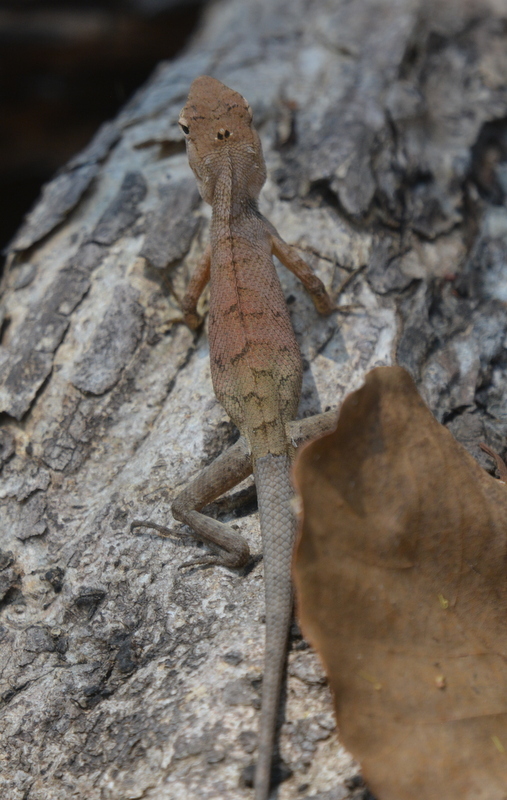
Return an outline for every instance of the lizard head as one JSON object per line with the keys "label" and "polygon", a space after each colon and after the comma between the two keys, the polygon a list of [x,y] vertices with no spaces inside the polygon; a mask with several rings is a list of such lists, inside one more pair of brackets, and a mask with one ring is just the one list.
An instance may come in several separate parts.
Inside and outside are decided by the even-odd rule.
{"label": "lizard head", "polygon": [[192,82],[186,104],[180,113],[179,124],[185,137],[189,163],[196,177],[201,197],[212,205],[217,178],[230,173],[235,188],[243,195],[255,201],[267,177],[260,139],[252,123],[252,111],[244,97],[212,77],[202,76]]}

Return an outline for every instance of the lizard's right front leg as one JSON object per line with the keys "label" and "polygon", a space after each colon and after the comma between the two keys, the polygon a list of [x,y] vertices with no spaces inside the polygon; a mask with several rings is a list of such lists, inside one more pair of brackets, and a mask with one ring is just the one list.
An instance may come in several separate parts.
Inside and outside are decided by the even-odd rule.
{"label": "lizard's right front leg", "polygon": [[[204,506],[235,486],[252,473],[251,455],[245,439],[241,437],[231,448],[223,453],[193,479],[189,484],[175,499],[172,505],[172,513],[174,518],[188,525],[198,539],[221,551],[213,555],[203,555],[181,565],[183,567],[198,565],[220,565],[236,568],[246,565],[250,554],[248,543],[241,535],[234,532],[225,524],[204,515],[200,511]],[[163,535],[172,535],[173,531],[154,523],[136,520],[131,523],[131,529],[143,526],[153,528]]]}
{"label": "lizard's right front leg", "polygon": [[208,244],[191,278],[184,296],[180,304],[183,314],[183,320],[191,330],[197,330],[203,321],[197,313],[197,303],[202,293],[210,278],[211,252],[211,246]]}

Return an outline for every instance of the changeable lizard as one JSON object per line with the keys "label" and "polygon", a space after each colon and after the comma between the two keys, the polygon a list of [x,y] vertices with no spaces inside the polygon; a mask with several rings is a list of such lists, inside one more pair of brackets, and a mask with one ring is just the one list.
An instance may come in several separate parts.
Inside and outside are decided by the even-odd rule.
{"label": "changeable lizard", "polygon": [[[248,542],[226,525],[201,514],[199,510],[253,472],[257,491],[263,547],[266,612],[266,637],[261,716],[255,779],[255,800],[268,798],[277,714],[292,612],[291,562],[296,523],[291,503],[293,496],[289,473],[295,447],[302,441],[335,426],[335,411],[294,422],[299,403],[302,377],[302,361],[272,257],[274,255],[301,280],[321,315],[331,313],[334,307],[321,281],[260,213],[256,202],[267,175],[259,137],[252,125],[252,111],[244,98],[215,79],[203,75],[194,81],[178,122],[185,136],[188,158],[203,199],[212,206],[210,242],[190,281],[182,306],[185,323],[196,330],[202,322],[196,311],[197,302],[206,285],[210,281],[209,338],[212,381],[217,398],[241,432],[241,439],[196,477],[172,504],[173,517],[187,524],[199,539],[211,544],[220,553],[196,558],[183,566],[219,564],[234,568],[242,567],[249,559]],[[164,527],[138,521],[132,527],[147,524],[166,534]]]}

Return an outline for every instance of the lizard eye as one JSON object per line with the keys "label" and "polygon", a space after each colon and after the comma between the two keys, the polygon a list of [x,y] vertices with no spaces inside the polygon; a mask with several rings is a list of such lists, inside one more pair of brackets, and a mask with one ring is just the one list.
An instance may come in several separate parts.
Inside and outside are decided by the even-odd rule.
{"label": "lizard eye", "polygon": [[184,134],[187,135],[189,134],[189,127],[182,122],[180,120],[179,125]]}

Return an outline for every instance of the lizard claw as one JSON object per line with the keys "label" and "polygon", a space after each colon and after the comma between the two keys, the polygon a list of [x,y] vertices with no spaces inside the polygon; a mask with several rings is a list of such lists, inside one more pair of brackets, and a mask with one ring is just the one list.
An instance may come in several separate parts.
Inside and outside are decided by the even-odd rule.
{"label": "lizard claw", "polygon": [[165,538],[172,538],[174,535],[174,531],[166,527],[150,521],[137,520],[133,520],[130,527],[131,533],[135,529],[141,527],[145,527],[156,530],[159,535]]}
{"label": "lizard claw", "polygon": [[223,566],[223,562],[218,556],[210,555],[198,557],[185,562],[178,566],[179,571],[180,570],[185,568],[189,568],[197,566]]}
{"label": "lizard claw", "polygon": [[204,319],[195,312],[184,312],[183,317],[184,322],[191,330],[195,331],[199,329],[203,323]]}
{"label": "lizard claw", "polygon": [[338,313],[347,314],[357,309],[362,307],[361,305],[356,303],[357,304],[336,305],[333,310]]}
{"label": "lizard claw", "polygon": [[501,480],[505,483],[507,482],[507,467],[506,463],[501,456],[484,443],[479,441],[479,447],[488,455],[494,460],[497,469]]}

